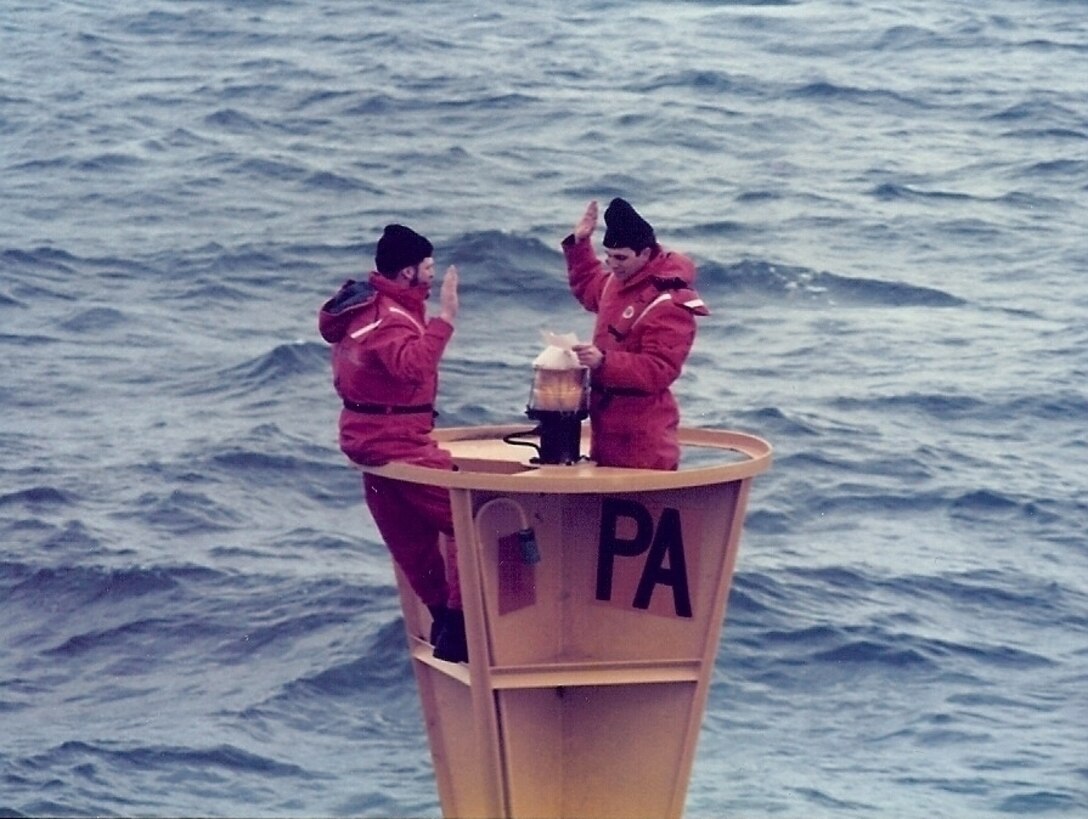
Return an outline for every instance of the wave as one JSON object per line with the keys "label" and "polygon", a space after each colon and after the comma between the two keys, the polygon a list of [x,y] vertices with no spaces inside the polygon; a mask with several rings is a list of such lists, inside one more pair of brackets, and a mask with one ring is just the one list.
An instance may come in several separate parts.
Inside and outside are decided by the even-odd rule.
{"label": "wave", "polygon": [[[1057,199],[1014,191],[991,197],[985,197],[956,191],[934,190],[925,190],[909,185],[894,183],[882,183],[869,192],[875,198],[885,201],[908,200],[941,202],[946,201],[958,205],[965,202],[993,203],[1007,205],[1020,209],[1038,210],[1059,208],[1060,204]],[[1078,163],[1071,160],[1062,160],[1043,164],[1048,167],[1030,166],[1017,171],[1017,175],[1026,176],[1033,176],[1037,173],[1056,172],[1067,174],[1081,170],[1076,166],[1088,167],[1087,163]],[[993,227],[978,220],[959,220],[958,224],[968,224],[977,226],[972,229],[993,232]]]}
{"label": "wave", "polygon": [[74,501],[71,495],[62,490],[52,486],[42,485],[0,494],[0,507],[6,506],[17,505],[33,508],[45,506],[71,506]]}
{"label": "wave", "polygon": [[10,278],[6,282],[11,289],[11,303],[21,307],[46,298],[75,303],[85,295],[79,284],[92,275],[106,281],[127,281],[146,274],[147,268],[138,260],[112,256],[80,256],[56,247],[41,246],[30,249],[7,248],[0,252],[0,266]]}
{"label": "wave", "polygon": [[[39,247],[32,250],[24,250],[13,248],[4,249],[0,254],[0,259],[6,271],[14,273],[24,273],[39,274],[45,272],[56,273],[70,281],[75,276],[78,264],[81,260],[68,252],[49,247]],[[19,282],[28,286],[29,282]]]}
{"label": "wave", "polygon": [[301,111],[331,103],[338,103],[346,99],[351,99],[356,92],[345,90],[339,90],[321,89],[304,94],[301,98],[294,102],[290,110],[295,111]]}
{"label": "wave", "polygon": [[988,405],[987,401],[981,397],[970,395],[960,395],[945,393],[928,393],[915,392],[906,394],[865,397],[861,398],[844,396],[830,398],[830,406],[848,413],[856,413],[859,409],[880,412],[903,409],[920,413],[944,420],[976,415]]}
{"label": "wave", "polygon": [[402,692],[412,679],[411,666],[404,661],[406,639],[403,621],[398,618],[384,624],[360,649],[362,657],[326,669],[315,675],[302,678],[291,684],[283,694],[289,700],[301,695],[320,698],[356,697],[363,688],[377,695],[379,689],[388,689],[393,692]]}
{"label": "wave", "polygon": [[147,161],[130,153],[106,152],[87,159],[76,162],[74,166],[76,170],[94,172],[111,172],[129,169],[145,165]]}
{"label": "wave", "polygon": [[[199,632],[189,620],[177,621],[167,617],[146,617],[128,621],[115,626],[81,632],[68,637],[58,644],[40,651],[44,656],[68,660],[104,654],[111,657],[125,648],[130,648],[136,643],[164,645],[167,640],[174,642],[183,636],[192,640]],[[126,664],[123,660],[111,666],[114,674]]]}
{"label": "wave", "polygon": [[925,191],[906,185],[891,183],[884,183],[872,189],[870,193],[875,198],[886,201],[904,199],[925,199],[948,200],[956,202],[975,200],[976,197],[959,192],[945,191]]}
{"label": "wave", "polygon": [[918,98],[909,97],[903,94],[883,89],[870,89],[840,85],[826,81],[819,81],[801,85],[787,92],[788,96],[806,100],[814,100],[822,102],[833,101],[842,101],[868,107],[877,107],[885,111],[903,108],[915,109],[924,109],[932,107]]}
{"label": "wave", "polygon": [[[244,532],[260,522],[253,518],[283,512],[264,507],[264,499],[285,490],[295,503],[312,501],[334,508],[346,508],[359,504],[358,474],[346,466],[343,457],[322,439],[314,440],[286,433],[275,424],[261,422],[248,431],[214,440],[174,461],[149,461],[131,466],[138,486],[145,485],[161,490],[144,492],[114,514],[118,519],[143,521],[162,533],[193,534],[232,531]],[[335,409],[330,414],[329,436],[335,436]],[[329,403],[319,396],[318,403]],[[170,487],[186,486],[185,490]]]}
{"label": "wave", "polygon": [[677,72],[666,73],[642,82],[629,86],[630,90],[639,93],[645,93],[678,87],[694,89],[698,91],[723,92],[731,92],[735,83],[726,72],[703,69],[690,69]]}
{"label": "wave", "polygon": [[278,345],[269,351],[249,360],[222,368],[212,373],[204,371],[194,371],[190,382],[182,384],[179,389],[180,394],[193,396],[212,394],[234,396],[250,396],[268,391],[278,392],[283,386],[302,376],[310,376],[317,372],[325,373],[329,366],[329,351],[327,345],[318,341],[298,341]]}
{"label": "wave", "polygon": [[898,282],[848,277],[801,267],[777,264],[760,260],[744,260],[735,264],[725,265],[715,262],[706,262],[700,265],[699,288],[709,292],[754,293],[777,298],[786,296],[795,301],[800,300],[821,305],[829,303],[851,305],[902,307],[956,307],[965,305],[965,300],[941,290]]}
{"label": "wave", "polygon": [[382,195],[385,191],[362,180],[345,175],[326,171],[308,174],[302,181],[304,187],[312,188],[319,191],[356,193],[361,192],[377,195]]}
{"label": "wave", "polygon": [[1063,178],[1075,178],[1088,176],[1088,161],[1080,159],[1056,159],[1033,163],[1025,168],[1020,173],[1025,176],[1032,177],[1039,175],[1057,175]]}
{"label": "wave", "polygon": [[265,124],[256,118],[234,108],[227,107],[216,111],[204,117],[204,123],[209,126],[236,133],[250,133],[263,130]]}
{"label": "wave", "polygon": [[1031,122],[1033,127],[1039,127],[1040,123],[1060,122],[1075,123],[1083,126],[1083,116],[1076,111],[1067,107],[1045,99],[1040,98],[1017,103],[989,116],[988,119],[1001,122],[1010,122],[1026,121]]}
{"label": "wave", "polygon": [[55,611],[59,608],[69,610],[97,602],[116,602],[174,590],[184,583],[220,580],[223,575],[210,568],[195,566],[111,568],[107,566],[69,565],[36,568],[19,562],[0,563],[0,579],[7,584],[8,602],[24,601],[31,604],[49,600],[49,609]]}
{"label": "wave", "polygon": [[[718,7],[768,7],[791,6],[800,4],[800,0],[679,0],[679,5],[688,5]],[[620,3],[616,5],[622,6],[624,4]]]}
{"label": "wave", "polygon": [[228,531],[239,527],[244,519],[235,506],[224,502],[219,496],[213,497],[212,493],[178,489],[174,489],[165,493],[145,492],[131,502],[125,510],[116,514],[119,519],[132,519],[144,522],[155,530],[179,535]]}
{"label": "wave", "polygon": [[982,612],[990,611],[1015,612],[1020,617],[1082,630],[1088,628],[1088,594],[1071,587],[1062,587],[1045,579],[1024,575],[1015,578],[994,569],[978,569],[958,573],[918,574],[899,576],[887,582],[892,590],[908,598],[935,602],[961,610],[972,608]]}
{"label": "wave", "polygon": [[931,29],[913,25],[901,24],[889,28],[882,32],[879,37],[870,47],[875,51],[906,51],[924,48],[931,48],[943,46],[943,41],[937,37],[935,32]]}
{"label": "wave", "polygon": [[1034,419],[1047,422],[1088,420],[1088,397],[1072,390],[1059,390],[1052,393],[1036,393],[1003,397],[945,392],[912,392],[901,394],[854,397],[843,396],[830,398],[830,406],[850,414],[865,411],[881,414],[904,411],[946,421],[968,418],[978,421],[999,420],[1006,424],[1011,419]]}
{"label": "wave", "polygon": [[[1029,792],[1015,794],[1001,800],[994,806],[997,812],[1002,813],[1039,816],[1052,813],[1083,810],[1085,804],[1082,795],[1074,791],[1065,792],[1045,789],[1034,789]],[[1081,779],[1086,775],[1082,769]]]}
{"label": "wave", "polygon": [[1003,136],[1021,139],[1033,142],[1037,140],[1088,140],[1088,130],[1058,126],[1056,127],[1031,127],[1007,131]]}
{"label": "wave", "polygon": [[521,93],[513,92],[480,97],[473,93],[465,97],[446,99],[432,103],[428,106],[436,110],[451,109],[457,110],[467,108],[478,109],[483,112],[510,111],[531,106],[538,102],[537,97]]}
{"label": "wave", "polygon": [[143,745],[120,742],[102,742],[68,741],[35,757],[32,761],[44,766],[77,767],[91,759],[132,769],[146,771],[188,769],[219,770],[234,774],[255,773],[265,776],[311,776],[302,768],[293,764],[281,763],[270,757],[253,753],[234,746],[225,744],[200,747],[165,745]]}
{"label": "wave", "polygon": [[307,174],[307,168],[300,163],[287,161],[282,158],[249,157],[241,160],[236,169],[244,174],[260,179],[287,181],[295,181],[305,178]]}
{"label": "wave", "polygon": [[508,234],[498,231],[483,231],[464,234],[451,240],[448,250],[453,263],[471,271],[472,275],[463,280],[466,293],[510,294],[519,293],[539,298],[550,298],[559,292],[567,293],[564,264],[558,245],[550,247],[537,239]]}
{"label": "wave", "polygon": [[59,328],[70,333],[82,334],[93,333],[105,333],[129,321],[124,313],[116,308],[106,307],[94,307],[80,311],[59,323]]}
{"label": "wave", "polygon": [[37,544],[38,548],[45,554],[54,554],[62,558],[72,554],[95,555],[100,553],[105,547],[105,542],[101,536],[93,531],[87,524],[80,520],[70,520],[58,527],[52,527],[50,533]]}
{"label": "wave", "polygon": [[345,116],[360,117],[386,116],[423,111],[429,111],[440,117],[467,109],[483,113],[509,112],[531,107],[538,101],[536,97],[521,93],[496,94],[483,97],[472,94],[458,97],[454,95],[437,100],[425,95],[396,96],[383,92],[371,94],[343,108],[340,113]]}
{"label": "wave", "polygon": [[[743,666],[745,676],[787,690],[810,684],[815,677],[890,673],[979,679],[1014,670],[1036,671],[1060,667],[1060,658],[1044,647],[1016,646],[999,638],[965,633],[951,637],[912,614],[917,610],[933,611],[926,603],[947,595],[950,599],[938,601],[961,612],[988,612],[996,605],[1007,611],[1027,610],[1041,623],[1054,614],[1050,607],[1035,608],[1035,598],[1029,593],[1019,594],[1001,588],[1008,578],[977,573],[961,575],[887,577],[839,567],[810,569],[797,567],[776,573],[738,571],[730,598],[728,640],[733,647],[728,666]],[[883,622],[870,621],[866,614],[874,600],[896,601],[902,608],[902,617],[883,617]],[[1054,599],[1058,612],[1076,601]],[[849,611],[836,613],[843,600],[854,601]],[[807,669],[799,677],[798,667]]]}
{"label": "wave", "polygon": [[322,441],[301,440],[285,435],[272,425],[261,425],[240,444],[225,442],[212,456],[199,461],[208,474],[225,476],[245,492],[252,492],[254,487],[263,492],[274,486],[288,490],[292,496],[336,508],[351,508],[359,503],[359,476],[347,464],[342,455],[329,449]]}

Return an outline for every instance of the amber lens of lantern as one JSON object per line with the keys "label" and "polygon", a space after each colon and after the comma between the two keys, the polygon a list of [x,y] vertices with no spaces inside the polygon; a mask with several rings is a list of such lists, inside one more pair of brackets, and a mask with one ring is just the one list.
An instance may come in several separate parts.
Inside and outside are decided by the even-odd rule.
{"label": "amber lens of lantern", "polygon": [[574,412],[582,408],[585,398],[586,368],[575,368],[559,370],[539,368],[535,368],[532,395],[531,408],[537,410]]}

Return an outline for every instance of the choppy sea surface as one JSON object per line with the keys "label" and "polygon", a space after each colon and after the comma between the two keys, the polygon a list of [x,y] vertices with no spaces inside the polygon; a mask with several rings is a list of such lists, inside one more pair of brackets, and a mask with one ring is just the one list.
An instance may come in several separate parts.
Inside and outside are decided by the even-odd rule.
{"label": "choppy sea surface", "polygon": [[678,390],[686,425],[746,430],[776,446],[775,467],[756,481],[686,811],[690,817],[957,817],[1088,816],[1088,14],[1082,0],[910,0],[897,4],[822,0],[409,3],[282,0],[12,0],[0,16],[0,814],[7,816],[438,816],[439,807],[389,559],[361,500],[358,476],[336,448],[337,407],[314,311],[344,279],[366,274],[383,224],[404,221],[434,240],[438,267],[460,266],[462,312],[441,373],[440,424],[521,423],[541,328],[588,336],[592,320],[567,293],[558,245],[590,200],[625,195],[656,227],[660,240],[698,260],[701,292],[711,309]]}

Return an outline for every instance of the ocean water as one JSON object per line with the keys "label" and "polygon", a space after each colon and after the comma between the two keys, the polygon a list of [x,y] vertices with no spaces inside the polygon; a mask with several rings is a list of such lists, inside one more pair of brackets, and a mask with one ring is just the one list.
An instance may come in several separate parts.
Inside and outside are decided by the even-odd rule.
{"label": "ocean water", "polygon": [[0,811],[2,816],[438,816],[438,803],[389,560],[336,443],[337,409],[315,311],[345,278],[366,274],[382,225],[403,220],[434,240],[438,266],[460,266],[462,313],[442,370],[441,425],[521,422],[541,328],[588,335],[593,320],[567,294],[558,246],[589,200],[625,196],[655,225],[660,240],[698,260],[700,291],[712,308],[678,388],[686,425],[745,430],[774,443],[776,465],[756,481],[687,806],[689,817],[957,817],[1088,816],[1088,9],[1082,0],[911,0],[898,4],[820,0],[408,3],[319,0],[12,0],[0,14]]}

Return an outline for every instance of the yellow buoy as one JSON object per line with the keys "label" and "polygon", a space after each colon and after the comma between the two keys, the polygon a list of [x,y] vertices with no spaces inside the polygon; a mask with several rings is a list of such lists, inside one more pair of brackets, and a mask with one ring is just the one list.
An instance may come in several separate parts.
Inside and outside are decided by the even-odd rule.
{"label": "yellow buoy", "polygon": [[540,465],[525,457],[525,449],[503,441],[516,427],[490,426],[437,430],[434,437],[452,453],[458,469],[454,472],[401,464],[364,468],[389,477],[450,489],[470,660],[466,665],[435,660],[428,642],[429,614],[397,573],[412,663],[419,688],[443,814],[448,817],[681,817],[737,556],[751,478],[770,468],[772,447],[759,437],[721,430],[680,429],[683,451],[701,450],[700,465],[672,472],[600,467],[585,461],[571,465]]}

